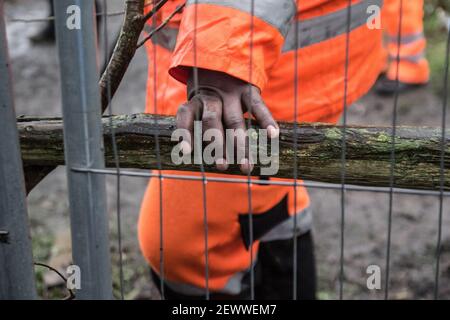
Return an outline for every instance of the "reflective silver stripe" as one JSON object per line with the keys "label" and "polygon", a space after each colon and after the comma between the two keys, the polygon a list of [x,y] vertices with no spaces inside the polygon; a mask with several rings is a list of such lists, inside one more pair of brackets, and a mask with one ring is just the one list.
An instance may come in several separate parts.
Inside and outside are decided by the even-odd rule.
{"label": "reflective silver stripe", "polygon": [[178,293],[194,296],[201,296],[205,294],[205,288],[200,288],[193,285],[168,281],[167,279],[164,279],[165,284],[172,290]]}
{"label": "reflective silver stripe", "polygon": [[294,231],[295,221],[293,216],[281,223],[276,226],[263,236],[260,240],[261,242],[265,242],[277,240],[284,240],[291,239],[295,236],[298,236],[306,233],[311,230],[312,226],[312,212],[310,208],[307,208],[297,214],[297,219],[296,228]]}
{"label": "reflective silver stripe", "polygon": [[[422,31],[418,33],[406,35],[401,35],[400,43],[403,44],[410,44],[420,40],[424,39],[424,35]],[[398,36],[389,36],[388,38],[390,43],[397,44],[398,42]]]}
{"label": "reflective silver stripe", "polygon": [[[283,36],[287,34],[291,20],[292,20],[296,13],[297,8],[294,0],[253,0],[254,6],[254,15],[259,18],[278,29]],[[228,7],[236,9],[251,14],[252,0],[188,0],[186,5],[196,4],[209,4]]]}
{"label": "reflective silver stripe", "polygon": [[[250,272],[250,267],[249,269],[237,273],[232,276],[228,281],[225,286],[220,292],[223,293],[233,295],[237,295],[241,293],[243,291],[247,289],[247,286],[243,281],[244,276]],[[254,265],[256,264],[255,257],[253,260]]]}
{"label": "reflective silver stripe", "polygon": [[[348,9],[347,7],[333,13],[309,19],[300,20],[292,22],[282,50],[284,52],[297,49],[296,44],[298,44],[298,48],[306,47],[335,37],[346,33],[347,29],[347,19]],[[373,5],[382,6],[384,0],[363,0],[361,2],[351,6],[351,14],[350,29],[351,31],[366,24],[372,13],[368,13],[368,8]],[[298,26],[298,42],[295,41],[295,35],[296,31],[295,22]]]}
{"label": "reflective silver stripe", "polygon": [[[164,48],[170,51],[172,51],[175,49],[176,41],[179,29],[177,28],[171,28],[167,26],[165,26],[165,27],[156,33],[151,39],[152,43],[156,45],[159,45]],[[145,24],[144,29],[145,32],[150,33],[153,29],[150,24]]]}
{"label": "reflective silver stripe", "polygon": [[[233,295],[237,295],[247,288],[245,283],[243,283],[243,279],[246,274],[250,272],[250,268],[245,270],[235,273],[227,282],[225,286],[220,290],[214,293],[220,293]],[[185,295],[198,296],[203,296],[205,293],[205,288],[201,288],[194,285],[183,283],[178,283],[166,280],[165,278],[165,283],[170,289],[174,291]],[[256,263],[256,259],[253,260],[253,267]]]}
{"label": "reflective silver stripe", "polygon": [[[414,63],[418,63],[423,59],[425,58],[425,52],[423,51],[415,55],[401,55],[400,58],[401,61],[406,61]],[[397,59],[397,57],[392,55],[390,55],[390,59],[395,62]]]}

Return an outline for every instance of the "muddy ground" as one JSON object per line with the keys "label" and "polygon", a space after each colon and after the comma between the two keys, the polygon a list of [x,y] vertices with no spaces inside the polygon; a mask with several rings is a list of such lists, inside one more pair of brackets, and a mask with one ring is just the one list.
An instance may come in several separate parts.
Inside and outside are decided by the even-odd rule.
{"label": "muddy ground", "polygon": [[[433,196],[414,196],[396,194],[393,203],[392,240],[389,297],[395,299],[432,299],[435,277],[435,253],[437,236],[439,205],[438,198]],[[27,38],[42,27],[42,23],[30,23],[14,22],[12,18],[25,17],[42,17],[46,15],[46,1],[41,0],[6,1],[7,28],[14,81],[16,109],[17,114],[38,115],[61,115],[58,60],[55,46],[51,44],[34,45]],[[388,193],[350,192],[346,193],[345,208],[345,272],[344,299],[383,299],[385,273],[388,206]],[[65,168],[60,167],[49,176],[28,196],[28,208],[31,221],[35,260],[59,267],[70,262],[70,239]],[[333,299],[338,298],[340,242],[340,192],[331,190],[311,190],[314,213],[314,228],[318,269],[319,297],[323,299]],[[123,177],[122,181],[121,204],[123,223],[125,292],[127,298],[158,298],[148,276],[147,266],[140,255],[136,237],[136,224],[140,202],[146,183],[145,179]],[[430,85],[424,89],[400,97],[398,113],[399,124],[440,126],[443,100]],[[133,62],[113,103],[113,112],[117,114],[143,111],[146,75],[146,54],[140,49]],[[381,99],[373,94],[369,94],[349,109],[349,124],[392,125],[393,99]],[[444,202],[443,228],[440,284],[440,298],[450,298],[450,202],[447,198]],[[115,291],[117,295],[118,260],[115,197],[115,177],[107,177]],[[58,298],[60,293],[50,288],[58,282],[53,276],[37,268],[39,291],[43,298]],[[368,290],[366,284],[366,268],[373,264],[380,266],[383,278],[381,290]],[[109,19],[109,27],[113,34],[121,22],[120,16]],[[116,11],[122,9],[121,0],[109,0],[109,11]]]}

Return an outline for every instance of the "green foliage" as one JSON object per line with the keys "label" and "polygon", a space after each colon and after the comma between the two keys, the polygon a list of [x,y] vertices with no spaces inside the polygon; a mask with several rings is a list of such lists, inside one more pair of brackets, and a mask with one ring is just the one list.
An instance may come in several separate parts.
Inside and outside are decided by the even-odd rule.
{"label": "green foliage", "polygon": [[[32,244],[33,258],[35,262],[46,263],[50,256],[51,250],[53,243],[53,237],[51,233],[42,225],[32,220],[33,229],[31,227],[32,233]],[[44,281],[43,280],[44,274],[47,270],[45,268],[36,266],[35,270],[37,291],[39,296],[42,297],[46,296],[45,291]]]}
{"label": "green foliage", "polygon": [[[31,219],[32,231],[32,246],[34,262],[37,262],[47,264],[50,258],[52,249],[54,245],[54,235],[44,224],[33,219]],[[62,299],[67,296],[67,290],[63,287],[57,287],[49,289],[45,286],[44,280],[44,276],[48,271],[48,269],[42,266],[35,266],[35,277],[38,296],[43,299]]]}
{"label": "green foliage", "polygon": [[[439,96],[444,92],[444,78],[446,59],[446,49],[447,45],[448,31],[442,20],[439,16],[444,8],[447,14],[450,14],[450,0],[434,0],[436,1],[431,1],[426,5],[424,25],[427,39],[427,56],[430,66],[431,73],[430,84],[432,88]],[[446,89],[450,91],[450,87]]]}

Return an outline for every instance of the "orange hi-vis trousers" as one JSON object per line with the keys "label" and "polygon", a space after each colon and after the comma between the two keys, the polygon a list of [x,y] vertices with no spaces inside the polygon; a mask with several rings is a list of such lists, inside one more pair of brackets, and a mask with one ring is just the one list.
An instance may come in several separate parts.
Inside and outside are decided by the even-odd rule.
{"label": "orange hi-vis trousers", "polygon": [[426,41],[423,28],[424,0],[386,0],[382,15],[383,25],[387,35],[387,44],[386,48],[389,61],[388,69],[386,74],[388,79],[395,80],[398,72],[398,80],[405,83],[417,84],[428,83],[430,72],[428,62],[425,55]]}

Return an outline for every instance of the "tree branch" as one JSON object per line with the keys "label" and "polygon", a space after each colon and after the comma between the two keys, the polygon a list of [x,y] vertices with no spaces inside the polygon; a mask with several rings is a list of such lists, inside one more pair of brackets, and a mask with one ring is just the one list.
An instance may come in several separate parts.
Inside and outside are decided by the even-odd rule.
{"label": "tree branch", "polygon": [[143,13],[144,7],[144,0],[127,0],[126,3],[124,22],[116,45],[112,55],[104,73],[102,75],[99,83],[101,96],[101,104],[102,112],[104,112],[109,104],[109,100],[113,97],[118,88],[131,61],[135,54],[137,48],[136,45],[140,35],[144,27],[145,21]]}
{"label": "tree branch", "polygon": [[151,11],[150,11],[143,17],[144,21],[145,22],[146,22],[151,18],[152,18],[154,14],[158,12],[168,1],[169,0],[160,0],[154,7]]}
{"label": "tree branch", "polygon": [[[151,18],[155,13],[159,11],[168,0],[160,0],[148,14],[144,15],[144,7],[150,4],[145,4],[145,0],[126,0],[124,21],[120,32],[119,37],[111,57],[105,70],[100,79],[99,83],[101,98],[101,107],[102,113],[106,110],[110,101],[115,94],[124,76],[126,71],[138,48],[137,44],[141,33],[147,20]],[[24,164],[24,171],[27,189],[27,194],[56,167],[52,166],[37,167]]]}

